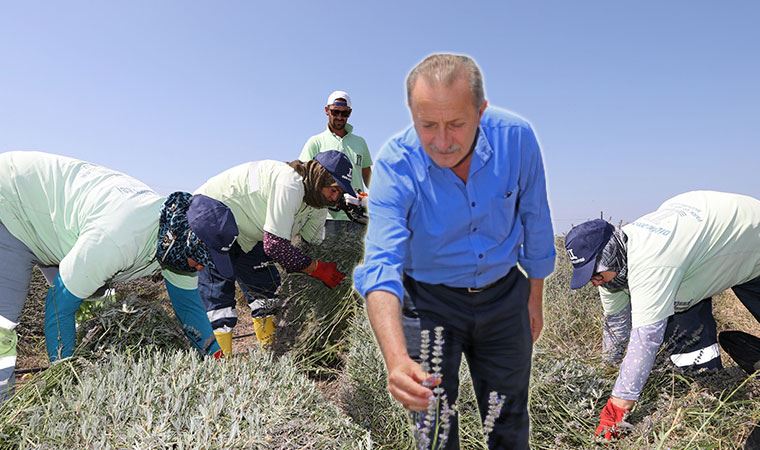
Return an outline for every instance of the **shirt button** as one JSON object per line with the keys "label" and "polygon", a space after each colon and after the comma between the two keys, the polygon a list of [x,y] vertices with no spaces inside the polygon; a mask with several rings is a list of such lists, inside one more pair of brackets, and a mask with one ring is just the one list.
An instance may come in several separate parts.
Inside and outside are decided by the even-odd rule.
{"label": "shirt button", "polygon": [[476,205],[475,201],[474,203],[473,201],[471,204],[472,207],[475,207]]}
{"label": "shirt button", "polygon": [[477,231],[477,227],[474,227],[472,230],[472,232],[476,232]]}
{"label": "shirt button", "polygon": [[481,260],[484,256],[483,254],[479,254],[478,256]]}

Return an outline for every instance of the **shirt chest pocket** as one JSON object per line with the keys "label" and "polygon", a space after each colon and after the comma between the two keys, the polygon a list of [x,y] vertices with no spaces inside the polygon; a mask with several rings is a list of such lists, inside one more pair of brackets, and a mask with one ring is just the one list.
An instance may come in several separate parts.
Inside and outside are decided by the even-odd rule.
{"label": "shirt chest pocket", "polygon": [[518,193],[518,188],[514,187],[503,191],[500,191],[497,196],[491,199],[491,208],[489,220],[491,233],[491,237],[499,244],[503,242],[511,234],[516,218],[516,212]]}

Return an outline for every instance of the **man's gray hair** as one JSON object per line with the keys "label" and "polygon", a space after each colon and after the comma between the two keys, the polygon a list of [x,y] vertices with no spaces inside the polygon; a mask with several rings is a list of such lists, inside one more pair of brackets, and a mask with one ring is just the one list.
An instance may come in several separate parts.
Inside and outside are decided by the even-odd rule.
{"label": "man's gray hair", "polygon": [[407,94],[407,102],[411,107],[411,97],[412,91],[418,79],[422,77],[431,84],[437,84],[441,83],[445,86],[450,86],[461,77],[465,77],[470,87],[475,107],[479,109],[485,100],[485,96],[483,84],[483,78],[480,69],[473,59],[465,55],[442,53],[429,55],[414,67],[407,76],[406,84]]}

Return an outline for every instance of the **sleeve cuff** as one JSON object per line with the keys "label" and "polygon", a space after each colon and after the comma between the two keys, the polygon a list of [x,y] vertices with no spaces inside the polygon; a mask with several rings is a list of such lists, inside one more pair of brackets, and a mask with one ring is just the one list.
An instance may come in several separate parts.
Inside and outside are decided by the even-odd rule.
{"label": "sleeve cuff", "polygon": [[548,277],[554,271],[555,261],[555,255],[553,251],[550,256],[542,259],[526,259],[522,258],[518,260],[521,267],[526,271],[528,278],[542,279]]}
{"label": "sleeve cuff", "polygon": [[611,394],[612,396],[623,400],[634,401],[638,401],[640,396],[640,393],[636,394],[628,393],[620,393],[613,390]]}
{"label": "sleeve cuff", "polygon": [[353,276],[355,289],[366,299],[368,293],[372,291],[376,291],[380,290],[389,292],[395,295],[401,302],[403,298],[403,285],[401,279],[401,272],[400,267],[397,268],[388,266],[378,265],[369,266],[361,265],[356,267]]}

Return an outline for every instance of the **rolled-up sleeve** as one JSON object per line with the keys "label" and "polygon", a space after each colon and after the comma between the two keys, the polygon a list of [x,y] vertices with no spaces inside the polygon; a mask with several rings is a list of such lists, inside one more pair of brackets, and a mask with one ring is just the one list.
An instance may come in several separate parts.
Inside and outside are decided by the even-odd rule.
{"label": "rolled-up sleeve", "polygon": [[518,212],[524,232],[524,239],[519,254],[518,262],[525,270],[529,278],[545,278],[553,272],[556,254],[554,242],[554,236],[546,190],[546,181],[539,143],[531,127],[520,127],[519,143],[521,150],[520,194],[519,199]]}
{"label": "rolled-up sleeve", "polygon": [[408,214],[415,197],[412,171],[407,161],[389,156],[394,144],[389,142],[381,151],[373,169],[373,186],[368,205],[369,220],[365,242],[364,262],[354,269],[354,287],[365,299],[369,292],[381,290],[389,292],[403,299],[403,273],[409,237],[411,233],[408,227]]}

